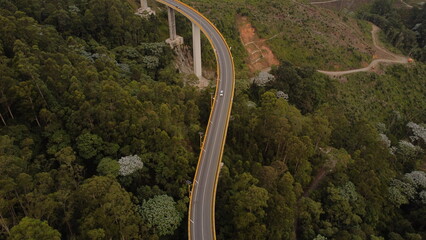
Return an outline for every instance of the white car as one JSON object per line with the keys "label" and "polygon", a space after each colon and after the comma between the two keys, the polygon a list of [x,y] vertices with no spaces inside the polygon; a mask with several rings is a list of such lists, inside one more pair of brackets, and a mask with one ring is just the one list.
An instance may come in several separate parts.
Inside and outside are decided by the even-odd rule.
{"label": "white car", "polygon": [[224,95],[224,91],[222,90],[220,90],[220,94],[219,94],[222,98]]}

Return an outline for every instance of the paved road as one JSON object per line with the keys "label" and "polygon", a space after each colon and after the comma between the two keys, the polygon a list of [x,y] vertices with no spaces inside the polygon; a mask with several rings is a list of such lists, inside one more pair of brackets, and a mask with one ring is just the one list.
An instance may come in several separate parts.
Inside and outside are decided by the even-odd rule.
{"label": "paved road", "polygon": [[334,76],[335,77],[354,73],[361,72],[365,72],[370,71],[376,68],[380,63],[401,64],[407,64],[409,58],[407,57],[394,54],[383,48],[378,44],[378,37],[377,35],[380,30],[377,26],[373,24],[371,34],[372,32],[373,43],[376,48],[383,53],[388,56],[387,58],[377,59],[373,60],[367,67],[363,68],[344,71],[328,71],[318,70],[318,72],[320,72],[330,76]]}
{"label": "paved road", "polygon": [[[218,80],[215,98],[204,140],[193,184],[191,200],[190,203],[188,228],[190,240],[209,240],[216,239],[215,234],[214,210],[216,189],[222,155],[223,151],[233,98],[234,86],[234,68],[231,54],[224,39],[216,28],[204,17],[200,13],[188,6],[178,1],[172,0],[157,0],[157,1],[173,8],[187,17],[194,23],[197,24],[209,39],[215,50],[218,66]],[[223,90],[223,96],[219,96],[220,90]]]}

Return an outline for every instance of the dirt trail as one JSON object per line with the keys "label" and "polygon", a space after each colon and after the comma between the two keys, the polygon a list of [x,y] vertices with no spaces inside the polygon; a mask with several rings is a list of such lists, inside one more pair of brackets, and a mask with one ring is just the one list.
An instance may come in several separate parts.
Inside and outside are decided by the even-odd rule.
{"label": "dirt trail", "polygon": [[313,2],[309,3],[313,5],[319,4],[323,4],[337,2],[341,0],[329,0],[327,1]]}
{"label": "dirt trail", "polygon": [[307,190],[304,192],[302,196],[305,197],[309,197],[312,191],[314,191],[318,186],[324,177],[328,174],[329,170],[326,169],[328,168],[323,167],[318,173]]}
{"label": "dirt trail", "polygon": [[409,58],[405,56],[397,55],[383,48],[378,45],[378,32],[381,30],[377,26],[373,24],[372,27],[372,32],[371,30],[373,41],[374,46],[376,49],[376,55],[381,57],[378,59],[376,59],[371,62],[368,67],[363,68],[344,71],[328,71],[318,70],[318,72],[324,73],[324,74],[335,77],[353,73],[361,72],[365,72],[374,70],[380,63],[401,64],[407,64]]}
{"label": "dirt trail", "polygon": [[400,0],[402,4],[406,6],[406,7],[410,9],[414,7],[413,6],[407,3],[403,0]]}

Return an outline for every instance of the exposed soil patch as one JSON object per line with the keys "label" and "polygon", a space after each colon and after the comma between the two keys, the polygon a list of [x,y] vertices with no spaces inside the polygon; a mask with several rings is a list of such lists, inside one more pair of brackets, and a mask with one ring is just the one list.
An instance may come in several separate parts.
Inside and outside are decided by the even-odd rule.
{"label": "exposed soil patch", "polygon": [[240,38],[244,46],[247,51],[249,56],[246,60],[248,65],[251,72],[261,71],[269,68],[274,65],[279,65],[279,61],[273,53],[270,48],[266,43],[267,39],[261,39],[257,36],[255,28],[252,26],[247,17],[237,16],[237,23],[240,35]]}

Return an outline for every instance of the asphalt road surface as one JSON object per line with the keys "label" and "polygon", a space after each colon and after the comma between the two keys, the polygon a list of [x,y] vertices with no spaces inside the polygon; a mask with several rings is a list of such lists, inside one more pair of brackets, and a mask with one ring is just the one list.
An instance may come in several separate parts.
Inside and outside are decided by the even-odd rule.
{"label": "asphalt road surface", "polygon": [[[188,228],[189,240],[211,240],[216,239],[215,234],[214,209],[217,180],[220,169],[220,164],[223,151],[233,98],[234,86],[234,68],[231,54],[225,41],[216,28],[204,17],[200,13],[188,6],[178,1],[172,0],[156,0],[159,2],[173,8],[187,17],[194,23],[198,25],[211,42],[215,51],[217,59],[219,76],[217,86],[214,102],[200,155],[197,169],[193,184],[191,201],[190,203]],[[223,90],[223,97],[219,94]]]}

